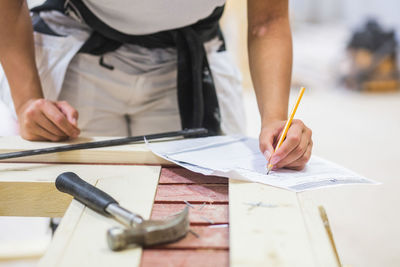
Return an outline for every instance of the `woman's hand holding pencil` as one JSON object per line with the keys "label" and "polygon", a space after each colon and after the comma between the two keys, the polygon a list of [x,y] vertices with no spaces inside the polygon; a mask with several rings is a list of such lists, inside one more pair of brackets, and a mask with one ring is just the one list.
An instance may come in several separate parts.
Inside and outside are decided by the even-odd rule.
{"label": "woman's hand holding pencil", "polygon": [[302,170],[310,159],[313,145],[312,138],[312,131],[300,120],[294,120],[293,118],[305,89],[303,87],[289,116],[288,120],[282,121],[275,121],[270,123],[261,129],[260,139],[260,149],[264,154],[268,162],[268,170],[272,169],[273,170],[281,168],[287,168],[297,170]]}

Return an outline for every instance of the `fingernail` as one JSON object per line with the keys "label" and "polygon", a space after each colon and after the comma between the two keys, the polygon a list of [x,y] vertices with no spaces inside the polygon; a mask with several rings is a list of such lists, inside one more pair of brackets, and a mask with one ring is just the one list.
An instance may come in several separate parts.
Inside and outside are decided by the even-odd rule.
{"label": "fingernail", "polygon": [[281,159],[279,156],[274,156],[271,160],[271,164],[274,165],[278,163]]}
{"label": "fingernail", "polygon": [[265,150],[264,152],[264,156],[268,161],[270,159],[271,153],[267,150]]}

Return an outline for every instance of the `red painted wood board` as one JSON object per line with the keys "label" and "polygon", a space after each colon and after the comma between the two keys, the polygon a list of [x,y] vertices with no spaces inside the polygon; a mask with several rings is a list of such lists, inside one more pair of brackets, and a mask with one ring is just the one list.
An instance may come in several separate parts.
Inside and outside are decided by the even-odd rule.
{"label": "red painted wood board", "polygon": [[184,267],[206,267],[218,267],[229,266],[229,250],[176,250],[154,249],[147,249],[143,254],[141,263],[141,267],[177,267],[175,266]]}
{"label": "red painted wood board", "polygon": [[228,184],[228,178],[219,177],[215,176],[206,176],[198,173],[192,172],[188,170],[183,168],[176,167],[174,168],[162,168],[159,183],[160,184],[180,184],[178,183],[185,184]]}
{"label": "red painted wood board", "polygon": [[164,185],[160,184],[158,187],[155,199],[155,203],[163,203],[167,202],[176,203],[184,203],[184,201],[188,201],[190,203],[204,203],[202,202],[211,203],[228,203],[228,184],[207,184],[203,185],[193,184],[185,185],[187,184],[168,185]]}
{"label": "red painted wood board", "polygon": [[[193,206],[189,208],[189,213],[190,221],[192,225],[202,225],[223,224],[228,223],[228,209],[229,209],[227,204],[190,204]],[[182,210],[187,204],[154,204],[151,218],[154,219],[163,219]]]}
{"label": "red painted wood board", "polygon": [[156,247],[158,248],[195,249],[229,249],[229,227],[221,227],[199,226],[191,226],[190,228],[195,234],[189,232],[186,237],[182,239],[177,242]]}
{"label": "red painted wood board", "polygon": [[190,228],[195,234],[190,233],[184,238],[175,243],[144,249],[141,264],[142,267],[153,266],[219,266],[229,266],[229,259],[228,196],[228,180],[225,178],[206,176],[186,170],[182,168],[171,167],[162,169],[151,217],[153,219],[162,219],[178,212],[184,208],[186,204],[185,200],[189,205]]}

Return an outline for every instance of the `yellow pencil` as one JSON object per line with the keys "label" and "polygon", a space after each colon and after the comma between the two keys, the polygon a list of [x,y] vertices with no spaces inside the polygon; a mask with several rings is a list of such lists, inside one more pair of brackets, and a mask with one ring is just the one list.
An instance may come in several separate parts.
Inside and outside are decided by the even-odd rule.
{"label": "yellow pencil", "polygon": [[[291,124],[298,107],[305,90],[305,89],[303,86],[300,91],[294,106],[287,121],[283,130],[280,138],[274,150],[274,152],[281,146],[287,134],[289,128]],[[273,167],[273,165],[269,163],[268,165],[268,169],[267,174],[269,174],[269,173]],[[271,156],[270,159],[272,156],[271,154]]]}

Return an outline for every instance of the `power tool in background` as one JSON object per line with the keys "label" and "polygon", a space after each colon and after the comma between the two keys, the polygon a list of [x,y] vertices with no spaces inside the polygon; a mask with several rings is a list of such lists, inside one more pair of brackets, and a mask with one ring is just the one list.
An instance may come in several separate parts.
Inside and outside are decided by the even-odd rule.
{"label": "power tool in background", "polygon": [[397,43],[394,31],[386,31],[374,20],[368,20],[364,26],[353,34],[347,47],[349,58],[349,62],[348,69],[344,75],[342,80],[347,88],[360,91],[377,92],[386,92],[399,90],[400,84],[397,62]]}

